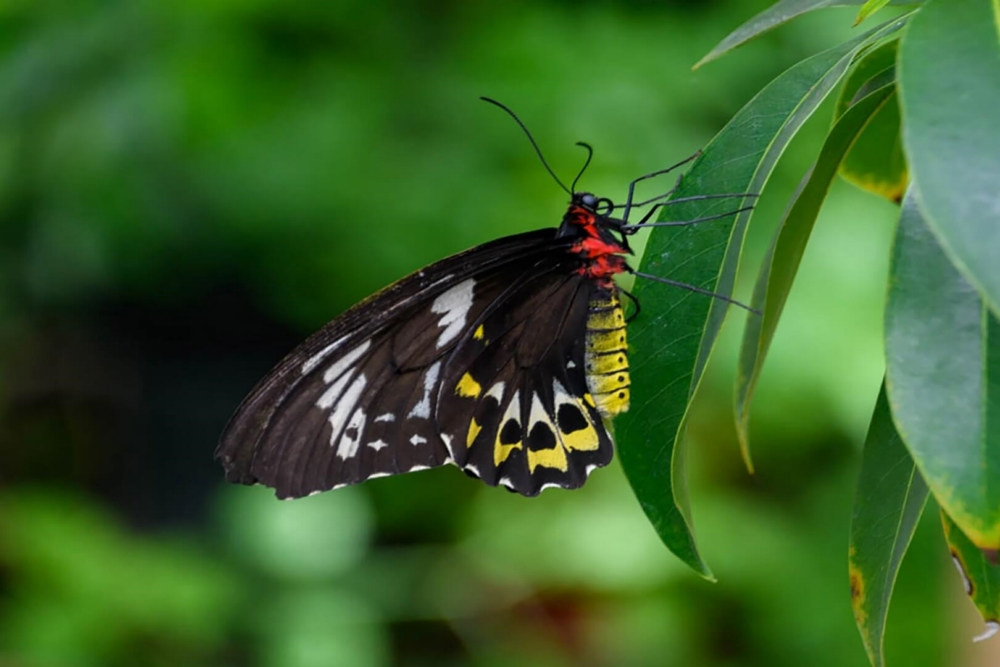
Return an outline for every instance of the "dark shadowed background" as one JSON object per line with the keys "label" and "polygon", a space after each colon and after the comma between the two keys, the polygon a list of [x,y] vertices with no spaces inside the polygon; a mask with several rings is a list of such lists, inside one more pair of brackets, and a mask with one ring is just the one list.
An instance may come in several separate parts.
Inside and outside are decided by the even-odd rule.
{"label": "dark shadowed background", "polygon": [[[255,381],[306,335],[367,294],[435,259],[499,236],[558,224],[567,198],[543,170],[514,122],[476,97],[497,97],[520,113],[565,181],[578,169],[584,155],[572,142],[586,139],[597,151],[581,187],[620,200],[629,179],[672,163],[702,147],[757,90],[787,66],[849,34],[853,10],[813,14],[694,73],[689,68],[726,33],[768,3],[761,0],[694,2],[513,2],[494,7],[451,1],[284,3],[262,0],[11,3],[0,8],[0,665],[260,665],[273,667],[419,665],[865,665],[865,657],[849,606],[846,552],[852,493],[862,441],[884,368],[879,333],[893,206],[839,183],[816,231],[764,373],[752,426],[757,474],[749,477],[740,461],[730,415],[732,367],[742,316],[734,314],[695,414],[691,438],[697,535],[720,582],[711,585],[686,569],[661,545],[614,463],[577,492],[552,491],[532,500],[485,487],[450,468],[380,481],[284,504],[265,489],[228,487],[211,455],[226,419]],[[902,570],[888,630],[890,665],[959,665],[980,625],[962,594],[938,529],[920,529]],[[829,108],[795,142],[762,199],[747,243],[756,258],[822,139]],[[744,266],[743,295],[755,267]]]}

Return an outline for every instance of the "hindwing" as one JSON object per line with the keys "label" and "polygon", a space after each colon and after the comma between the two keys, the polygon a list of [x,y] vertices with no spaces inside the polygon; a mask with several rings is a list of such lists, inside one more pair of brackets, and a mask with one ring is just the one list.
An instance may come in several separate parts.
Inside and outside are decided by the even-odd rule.
{"label": "hindwing", "polygon": [[609,464],[614,448],[587,385],[585,337],[589,306],[598,290],[593,282],[575,274],[555,273],[536,279],[486,313],[453,352],[447,364],[440,392],[438,425],[457,465],[491,485],[499,485],[531,497],[548,487],[577,488],[595,468]]}

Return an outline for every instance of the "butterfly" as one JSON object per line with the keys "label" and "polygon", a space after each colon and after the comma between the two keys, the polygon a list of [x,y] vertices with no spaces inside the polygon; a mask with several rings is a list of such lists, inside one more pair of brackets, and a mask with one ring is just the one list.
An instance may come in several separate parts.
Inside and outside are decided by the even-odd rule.
{"label": "butterfly", "polygon": [[[245,398],[224,430],[216,454],[231,482],[272,486],[279,498],[297,498],[375,478],[452,464],[488,484],[532,497],[549,487],[572,489],[582,486],[593,471],[611,462],[615,447],[606,423],[630,407],[630,382],[626,319],[615,275],[628,273],[727,299],[702,289],[634,271],[627,261],[629,236],[646,227],[689,224],[746,210],[689,221],[649,222],[671,192],[644,202],[632,203],[636,182],[668,172],[698,156],[632,181],[625,206],[574,188],[593,156],[589,145],[587,161],[568,189],[550,168],[527,128],[508,107],[484,97],[508,113],[526,134],[545,168],[571,198],[559,228],[543,229],[497,239],[432,264],[396,282],[344,312],[287,355]],[[639,223],[628,223],[631,208],[654,204]],[[705,195],[694,198],[731,197],[735,195]]]}

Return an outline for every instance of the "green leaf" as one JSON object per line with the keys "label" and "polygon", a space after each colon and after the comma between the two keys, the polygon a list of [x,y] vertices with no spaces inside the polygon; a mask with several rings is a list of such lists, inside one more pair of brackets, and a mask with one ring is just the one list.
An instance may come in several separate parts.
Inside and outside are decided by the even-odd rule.
{"label": "green leaf", "polygon": [[878,11],[888,5],[889,0],[868,0],[860,9],[854,23],[855,27]]}
{"label": "green leaf", "polygon": [[987,627],[986,631],[973,641],[981,641],[994,635],[1000,628],[1000,566],[988,561],[982,551],[977,548],[951,519],[946,512],[942,511],[941,516],[944,535],[947,541],[952,558],[961,577],[964,589],[983,618]]}
{"label": "green leaf", "polygon": [[[687,403],[696,390],[726,313],[724,302],[639,279],[634,292],[643,301],[644,313],[630,328],[632,355],[632,396],[643,399],[619,419],[619,457],[642,508],[667,546],[683,561],[707,578],[712,576],[699,554],[693,537],[684,448],[675,446],[683,434]],[[674,199],[701,193],[760,192],[787,143],[844,74],[858,49],[904,25],[902,18],[858,38],[807,59],[783,73],[751,100],[707,146],[675,192]],[[749,212],[737,216],[690,226],[661,228],[649,240],[641,265],[643,271],[727,294],[732,291]],[[734,210],[733,200],[711,199],[668,206],[673,220],[688,220]],[[694,332],[704,329],[700,342]]]}
{"label": "green leaf", "polygon": [[852,606],[856,622],[871,663],[876,667],[884,666],[883,643],[885,625],[893,589],[898,571],[925,506],[928,490],[893,424],[884,385],[879,395],[866,439],[854,503],[849,548],[849,574]]}
{"label": "green leaf", "polygon": [[899,109],[897,97],[894,93],[871,117],[841,165],[839,170],[842,177],[859,188],[880,196],[897,203],[901,200],[908,182],[908,169],[903,152]]}
{"label": "green leaf", "polygon": [[1000,5],[994,0],[931,0],[914,18],[901,42],[898,73],[903,116],[904,145],[927,221],[952,261],[982,294],[994,313],[1000,313],[1000,225],[996,224],[1000,210],[1000,53]]}
{"label": "green leaf", "polygon": [[[719,57],[745,43],[757,36],[804,14],[815,10],[839,6],[850,6],[862,4],[867,0],[780,0],[766,10],[758,14],[743,24],[725,38],[695,65],[695,69]],[[909,5],[922,4],[923,0],[892,0],[891,5]]]}
{"label": "green leaf", "polygon": [[834,123],[855,103],[874,89],[895,81],[895,65],[898,49],[899,39],[892,39],[869,51],[856,61],[845,80],[838,97],[834,118]]}
{"label": "green leaf", "polygon": [[748,434],[749,408],[766,356],[818,214],[838,170],[838,166],[868,122],[893,96],[893,87],[888,85],[862,99],[845,113],[831,130],[816,162],[778,228],[760,269],[750,305],[763,313],[761,317],[747,319],[738,362],[734,396],[734,408],[737,434],[746,466],[752,471]]}
{"label": "green leaf", "polygon": [[[856,186],[898,203],[904,192],[909,177],[902,148],[898,103],[894,100],[891,104],[887,104],[877,112],[857,139],[840,166],[839,174]],[[839,96],[835,117],[839,118],[852,103],[875,89],[895,81],[895,62],[897,55],[899,40],[893,39],[872,50],[858,61],[847,78]]]}
{"label": "green leaf", "polygon": [[895,422],[914,460],[940,505],[980,549],[1000,549],[1000,322],[989,312],[980,296],[951,263],[932,232],[918,202],[919,194],[913,187],[904,200],[891,263],[888,299],[885,318],[888,392]]}

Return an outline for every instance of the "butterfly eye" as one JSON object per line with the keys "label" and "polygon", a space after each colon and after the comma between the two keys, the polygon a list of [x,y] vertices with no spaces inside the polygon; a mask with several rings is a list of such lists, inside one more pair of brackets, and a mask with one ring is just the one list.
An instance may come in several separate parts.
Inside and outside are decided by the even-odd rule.
{"label": "butterfly eye", "polygon": [[580,200],[582,205],[592,210],[596,207],[599,201],[597,197],[593,195],[588,193],[581,196]]}

